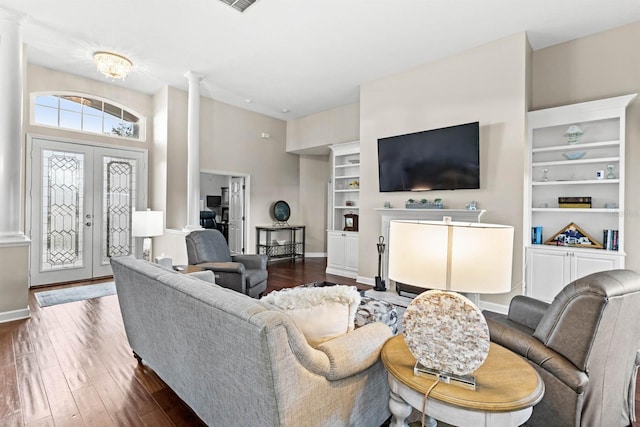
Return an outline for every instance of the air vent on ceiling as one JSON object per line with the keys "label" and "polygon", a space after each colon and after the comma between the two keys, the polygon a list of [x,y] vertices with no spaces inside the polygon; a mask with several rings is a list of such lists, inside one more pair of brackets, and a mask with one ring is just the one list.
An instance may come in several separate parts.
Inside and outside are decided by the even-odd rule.
{"label": "air vent on ceiling", "polygon": [[226,4],[241,12],[244,12],[249,6],[253,5],[256,1],[257,0],[219,0]]}

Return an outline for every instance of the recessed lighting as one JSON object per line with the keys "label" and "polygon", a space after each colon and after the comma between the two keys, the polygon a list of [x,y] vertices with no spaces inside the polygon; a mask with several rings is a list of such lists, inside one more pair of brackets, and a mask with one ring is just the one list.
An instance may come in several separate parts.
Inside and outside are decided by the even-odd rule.
{"label": "recessed lighting", "polygon": [[245,103],[249,104],[253,101],[251,99],[245,99]]}
{"label": "recessed lighting", "polygon": [[280,110],[282,111],[280,112],[284,113],[288,113],[290,110],[286,108],[284,108]]}

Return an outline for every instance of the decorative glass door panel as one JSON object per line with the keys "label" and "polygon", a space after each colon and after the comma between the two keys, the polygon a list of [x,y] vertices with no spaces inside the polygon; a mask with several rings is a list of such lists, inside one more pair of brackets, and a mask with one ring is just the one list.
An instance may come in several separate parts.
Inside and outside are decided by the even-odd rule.
{"label": "decorative glass door panel", "polygon": [[141,178],[139,174],[144,161],[143,153],[35,138],[32,141],[31,180],[31,234],[33,242],[31,269],[31,285],[37,285],[81,280],[111,275],[109,257],[135,253],[135,240],[131,235],[131,213],[134,208],[146,208],[146,200],[139,191]]}

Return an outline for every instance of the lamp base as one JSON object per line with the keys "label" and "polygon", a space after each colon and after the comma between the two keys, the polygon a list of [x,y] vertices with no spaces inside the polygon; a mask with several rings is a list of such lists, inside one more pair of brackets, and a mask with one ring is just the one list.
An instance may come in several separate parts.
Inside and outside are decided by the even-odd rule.
{"label": "lamp base", "polygon": [[150,237],[147,237],[143,239],[142,253],[142,259],[151,262],[151,258],[152,240]]}
{"label": "lamp base", "polygon": [[472,375],[458,375],[444,372],[431,368],[426,367],[417,360],[414,367],[414,375],[420,375],[435,378],[441,382],[454,385],[471,390],[475,390],[476,386],[475,377]]}

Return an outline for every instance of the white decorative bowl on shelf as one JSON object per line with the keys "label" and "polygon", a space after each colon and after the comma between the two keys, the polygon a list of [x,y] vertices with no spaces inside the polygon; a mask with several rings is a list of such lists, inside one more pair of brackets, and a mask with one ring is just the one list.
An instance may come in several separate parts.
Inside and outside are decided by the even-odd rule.
{"label": "white decorative bowl on shelf", "polygon": [[286,240],[276,240],[277,244],[282,246],[283,245],[286,243]]}
{"label": "white decorative bowl on shelf", "polygon": [[566,159],[571,160],[576,160],[582,158],[586,153],[586,151],[574,151],[572,152],[562,153],[562,154]]}

